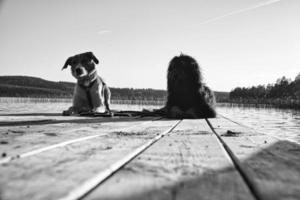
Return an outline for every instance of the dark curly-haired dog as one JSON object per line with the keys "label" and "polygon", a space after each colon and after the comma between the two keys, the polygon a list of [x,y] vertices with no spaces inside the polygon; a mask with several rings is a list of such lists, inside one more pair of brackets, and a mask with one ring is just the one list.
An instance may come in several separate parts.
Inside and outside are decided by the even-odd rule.
{"label": "dark curly-haired dog", "polygon": [[195,59],[187,55],[181,54],[180,56],[176,56],[170,61],[168,69],[167,80],[167,86],[168,94],[166,106],[164,108],[165,114],[170,118],[212,118],[216,116],[215,105],[215,99],[214,94],[203,82],[202,76],[199,65]]}

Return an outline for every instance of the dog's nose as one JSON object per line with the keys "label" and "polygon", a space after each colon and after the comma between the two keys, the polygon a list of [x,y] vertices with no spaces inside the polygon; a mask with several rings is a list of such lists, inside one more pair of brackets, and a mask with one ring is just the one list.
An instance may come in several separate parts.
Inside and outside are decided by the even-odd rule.
{"label": "dog's nose", "polygon": [[83,74],[83,70],[81,68],[77,68],[75,71],[77,75],[79,75]]}

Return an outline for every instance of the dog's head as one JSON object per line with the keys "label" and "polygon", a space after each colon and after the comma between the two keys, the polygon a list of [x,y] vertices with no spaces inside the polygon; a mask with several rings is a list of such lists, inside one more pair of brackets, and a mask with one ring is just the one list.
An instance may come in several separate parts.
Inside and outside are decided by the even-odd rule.
{"label": "dog's head", "polygon": [[195,87],[199,87],[199,85],[202,81],[202,77],[199,65],[195,59],[187,55],[181,54],[180,56],[176,56],[170,61],[168,69],[168,73],[167,77],[168,83],[168,90],[186,90],[186,88]]}
{"label": "dog's head", "polygon": [[70,64],[72,75],[78,80],[83,78],[94,72],[96,68],[95,69],[95,64],[98,64],[99,62],[92,52],[88,52],[80,54],[79,54],[69,57],[66,61],[62,69],[62,70],[67,68]]}

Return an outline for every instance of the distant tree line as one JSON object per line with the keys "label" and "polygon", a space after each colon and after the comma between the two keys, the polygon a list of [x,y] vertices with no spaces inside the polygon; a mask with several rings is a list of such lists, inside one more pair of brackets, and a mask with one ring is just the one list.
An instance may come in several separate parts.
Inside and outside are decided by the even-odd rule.
{"label": "distant tree line", "polygon": [[[58,82],[48,81],[40,78],[24,76],[0,76],[0,97],[26,97],[49,98],[72,98],[75,85],[75,83],[67,82]],[[121,88],[116,88],[110,87],[111,92],[113,100],[128,100],[151,101],[165,101],[167,97],[167,90],[147,89]],[[215,92],[216,96],[217,102],[224,102],[228,101],[229,97],[229,92]]]}
{"label": "distant tree line", "polygon": [[300,72],[294,81],[285,77],[277,79],[276,84],[268,84],[267,86],[263,85],[254,86],[246,88],[244,87],[238,87],[234,89],[229,93],[229,97],[231,102],[249,103],[253,102],[260,103],[274,103],[282,105],[282,107],[287,106],[285,107],[299,108],[300,104]]}
{"label": "distant tree line", "polygon": [[167,93],[165,90],[144,89],[123,88],[110,88],[112,96],[111,98],[113,99],[117,99],[136,100],[149,100],[153,101],[157,100],[159,101],[163,101],[166,99]]}
{"label": "distant tree line", "polygon": [[[24,76],[0,76],[0,97],[28,97],[51,98],[72,98],[73,94],[75,83],[65,82],[58,82],[48,81],[40,78]],[[166,99],[167,94],[165,90],[143,89],[123,88],[110,88],[112,95],[112,99],[117,100],[140,100],[163,101]]]}

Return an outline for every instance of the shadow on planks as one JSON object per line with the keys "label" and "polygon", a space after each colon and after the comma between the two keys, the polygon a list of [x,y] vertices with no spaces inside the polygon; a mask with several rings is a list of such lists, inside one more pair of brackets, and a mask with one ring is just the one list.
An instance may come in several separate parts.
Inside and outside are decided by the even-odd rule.
{"label": "shadow on planks", "polygon": [[[256,199],[253,195],[248,196],[242,192],[240,193],[235,189],[239,187],[232,179],[235,169],[231,167],[227,167],[217,170],[204,170],[204,173],[197,173],[197,168],[202,166],[195,166],[194,169],[187,169],[183,166],[179,168],[166,167],[162,165],[151,165],[139,161],[130,167],[126,166],[121,171],[115,174],[120,178],[114,179],[108,179],[107,181],[111,188],[107,191],[108,187],[103,187],[106,183],[100,186],[93,191],[84,199],[104,199],[108,200],[135,199],[191,199],[189,200],[198,199],[227,199]],[[262,200],[271,200],[300,199],[300,145],[287,141],[278,141],[264,149],[255,153],[243,160],[239,160],[249,176],[253,178],[255,184],[261,194]],[[142,191],[139,185],[133,182],[141,176],[144,185]],[[147,179],[155,179],[162,184],[158,187],[151,185],[154,180],[147,182]],[[167,174],[175,172],[179,174],[179,178],[175,180],[171,178]],[[237,191],[232,197],[232,191]],[[128,182],[131,178],[132,182]]]}

